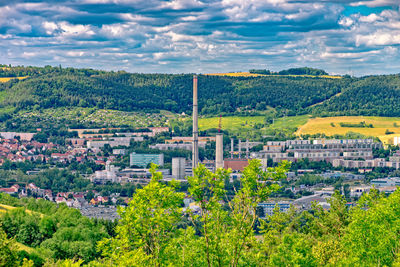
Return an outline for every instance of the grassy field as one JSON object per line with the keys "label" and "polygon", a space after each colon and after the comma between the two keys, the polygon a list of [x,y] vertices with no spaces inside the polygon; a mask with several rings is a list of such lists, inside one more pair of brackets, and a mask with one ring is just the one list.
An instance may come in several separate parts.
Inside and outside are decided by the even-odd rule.
{"label": "grassy field", "polygon": [[[6,212],[13,209],[16,209],[17,207],[7,205],[3,204],[0,204],[0,212]],[[41,216],[39,217],[43,217],[45,215],[43,214],[38,212],[32,211],[28,209],[25,209],[25,212],[29,214],[36,214]]]}
{"label": "grassy field", "polygon": [[[269,124],[265,124],[265,116],[234,116],[222,117],[222,121],[221,126],[222,130],[226,130],[238,136],[243,137],[254,137],[257,133],[260,135],[269,136],[273,135],[278,132],[288,134],[293,134],[296,132],[297,128],[306,123],[310,117],[309,115],[304,115],[300,116],[286,117],[276,119],[273,123]],[[219,117],[213,117],[209,118],[199,118],[199,130],[203,131],[210,129],[217,129],[219,122]]]}
{"label": "grassy field", "polygon": [[[221,129],[230,131],[235,130],[240,130],[253,129],[257,123],[261,125],[264,121],[264,116],[250,116],[252,117],[244,116],[231,116],[227,117],[222,117],[221,124]],[[205,130],[214,128],[217,129],[219,124],[219,117],[213,117],[209,118],[199,118],[199,130],[203,131]]]}
{"label": "grassy field", "polygon": [[[300,127],[296,133],[297,135],[306,134],[310,134],[323,133],[329,136],[336,134],[344,135],[349,132],[354,132],[362,134],[366,136],[372,136],[380,138],[380,140],[386,144],[390,143],[390,139],[396,135],[400,135],[400,117],[380,117],[358,116],[344,116],[342,117],[336,117],[314,118],[310,119],[307,123]],[[356,127],[341,127],[339,123],[351,123],[355,124],[363,122],[363,121],[367,124],[372,124],[374,128]],[[384,133],[388,130],[394,134],[387,135]],[[397,127],[394,125],[397,124]]]}
{"label": "grassy field", "polygon": [[26,77],[0,77],[0,82],[7,82],[12,79],[18,79],[20,80],[25,79],[29,76],[24,76]]}
{"label": "grassy field", "polygon": [[318,76],[312,75],[275,75],[259,74],[247,72],[234,72],[230,73],[215,73],[205,74],[203,75],[217,76],[221,76],[240,77],[259,77],[263,76],[280,77],[306,77],[313,78],[318,77],[323,78],[338,79],[342,78],[341,76],[327,75],[322,75]]}
{"label": "grassy field", "polygon": [[278,130],[285,129],[293,129],[293,133],[294,132],[298,129],[297,128],[305,124],[310,119],[310,115],[303,115],[299,116],[294,116],[279,118],[274,121],[275,122],[267,127],[270,129]]}

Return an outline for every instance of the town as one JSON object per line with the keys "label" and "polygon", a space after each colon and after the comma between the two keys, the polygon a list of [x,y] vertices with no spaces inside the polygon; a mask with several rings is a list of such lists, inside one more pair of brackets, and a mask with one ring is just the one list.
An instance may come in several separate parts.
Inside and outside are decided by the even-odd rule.
{"label": "town", "polygon": [[[194,139],[189,136],[175,136],[169,127],[149,127],[132,131],[122,128],[68,129],[75,137],[65,139],[65,145],[56,144],[43,140],[38,141],[41,131],[34,133],[0,132],[0,163],[3,170],[23,169],[24,177],[2,179],[0,192],[20,197],[30,197],[41,198],[78,209],[86,216],[113,220],[118,218],[116,211],[117,205],[127,205],[132,187],[139,188],[149,182],[151,175],[149,168],[152,163],[158,165],[164,181],[178,180],[182,184],[186,184],[186,177],[192,175],[192,161],[190,157]],[[229,138],[224,138],[221,132],[215,136],[198,136],[198,146],[203,151],[209,150],[200,159],[200,163],[212,172],[221,167],[231,170],[229,183],[236,184],[240,179],[241,173],[251,159],[259,159],[264,171],[284,160],[292,162],[292,169],[286,173],[287,179],[280,182],[282,189],[272,197],[268,203],[259,203],[261,216],[271,215],[276,205],[284,212],[292,205],[299,209],[311,209],[311,203],[315,201],[325,208],[329,209],[328,200],[337,189],[345,195],[349,205],[363,194],[374,188],[390,195],[400,183],[400,178],[393,176],[400,167],[400,152],[395,144],[385,148],[382,143],[372,139],[328,139],[272,141],[259,142]],[[79,190],[64,191],[55,185],[37,184],[42,172],[49,168],[68,170],[72,176],[81,177],[85,185]],[[184,204],[194,210],[198,208],[193,200],[187,199]]]}

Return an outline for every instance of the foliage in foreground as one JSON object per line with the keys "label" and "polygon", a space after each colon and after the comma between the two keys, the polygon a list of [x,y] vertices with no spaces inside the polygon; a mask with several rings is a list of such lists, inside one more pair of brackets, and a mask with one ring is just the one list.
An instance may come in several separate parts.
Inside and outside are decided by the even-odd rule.
{"label": "foliage in foreground", "polygon": [[[230,200],[226,195],[224,184],[229,175],[228,171],[221,169],[213,173],[201,166],[196,169],[193,177],[189,178],[189,196],[194,199],[198,209],[184,209],[181,204],[186,195],[177,192],[175,183],[167,184],[161,182],[161,175],[152,168],[153,176],[151,182],[145,187],[136,191],[128,207],[119,209],[121,218],[114,237],[103,239],[97,247],[103,256],[86,264],[90,266],[259,266],[399,266],[400,216],[400,190],[387,197],[375,190],[361,197],[354,207],[348,207],[343,196],[337,192],[329,201],[332,208],[328,211],[315,204],[310,212],[306,211],[300,213],[293,208],[282,214],[277,207],[274,215],[262,220],[257,217],[257,203],[267,200],[271,193],[279,189],[278,180],[283,178],[288,166],[286,162],[276,168],[269,168],[267,172],[262,171],[259,161],[254,161],[244,170],[240,188],[236,188],[236,195]],[[80,266],[87,263],[76,257],[65,261],[52,262],[50,266]],[[1,248],[7,250],[7,244]],[[0,250],[0,256],[5,254]]]}
{"label": "foliage in foreground", "polygon": [[8,238],[19,243],[20,250],[25,252],[25,256],[19,253],[19,260],[24,258],[32,259],[36,266],[40,266],[47,260],[54,260],[76,258],[89,262],[97,258],[101,254],[96,250],[97,242],[109,236],[109,229],[113,227],[113,223],[100,220],[95,220],[84,217],[78,210],[70,208],[63,204],[59,206],[51,202],[43,200],[27,199],[17,199],[4,194],[0,194],[0,203],[12,206],[0,206],[0,207],[10,207],[9,210],[0,211],[0,226],[1,236],[4,232]]}
{"label": "foliage in foreground", "polygon": [[[136,193],[128,208],[119,211],[122,218],[117,228],[117,236],[103,241],[100,245],[103,255],[102,263],[118,266],[141,266],[146,265],[167,266],[391,266],[399,264],[398,247],[400,239],[400,190],[387,197],[372,189],[370,194],[363,196],[354,207],[349,208],[343,196],[337,193],[330,199],[331,210],[327,211],[315,204],[311,212],[296,212],[293,207],[286,213],[281,213],[277,208],[275,214],[266,220],[260,220],[256,215],[257,203],[267,200],[268,196],[279,188],[277,181],[283,178],[287,167],[287,163],[263,173],[259,161],[251,161],[249,166],[244,171],[240,187],[232,200],[225,199],[224,181],[230,173],[221,169],[212,174],[201,165],[189,180],[190,185],[189,194],[201,209],[197,213],[187,210],[182,212],[180,204],[184,196],[176,192],[173,185],[164,185],[159,182],[160,175],[155,173],[150,184]],[[187,227],[181,227],[182,216],[187,220]]]}

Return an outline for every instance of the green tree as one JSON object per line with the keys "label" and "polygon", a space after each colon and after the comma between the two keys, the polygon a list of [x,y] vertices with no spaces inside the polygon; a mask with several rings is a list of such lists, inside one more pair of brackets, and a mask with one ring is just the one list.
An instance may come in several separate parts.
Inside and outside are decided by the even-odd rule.
{"label": "green tree", "polygon": [[183,202],[184,194],[175,192],[177,184],[173,183],[166,185],[160,182],[162,178],[162,174],[156,171],[156,165],[152,164],[151,170],[152,176],[150,183],[142,189],[138,189],[134,195],[128,207],[124,208],[120,207],[119,212],[121,219],[119,224],[116,229],[117,237],[103,241],[99,246],[103,251],[103,255],[112,259],[114,264],[123,266],[149,264],[156,266],[161,266],[163,262],[167,262],[170,255],[166,253],[169,242],[177,235],[177,223],[182,219],[182,212],[181,203]]}
{"label": "green tree", "polygon": [[14,241],[12,240],[7,239],[7,236],[5,232],[0,228],[0,266],[10,266],[10,267],[14,266],[18,266],[18,262],[17,251]]}

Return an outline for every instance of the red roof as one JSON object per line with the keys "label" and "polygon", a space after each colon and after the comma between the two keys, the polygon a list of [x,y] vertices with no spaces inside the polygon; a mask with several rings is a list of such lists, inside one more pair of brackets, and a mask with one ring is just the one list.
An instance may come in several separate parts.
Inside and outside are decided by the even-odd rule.
{"label": "red roof", "polygon": [[0,191],[3,192],[13,193],[19,191],[14,188],[0,188]]}

